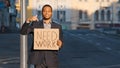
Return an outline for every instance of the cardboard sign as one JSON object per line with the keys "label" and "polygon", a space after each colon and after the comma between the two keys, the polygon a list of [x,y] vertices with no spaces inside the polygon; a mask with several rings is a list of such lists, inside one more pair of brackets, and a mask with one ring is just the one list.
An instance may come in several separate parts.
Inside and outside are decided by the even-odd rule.
{"label": "cardboard sign", "polygon": [[57,42],[59,39],[59,30],[57,29],[43,29],[37,28],[35,29],[34,30],[34,50],[59,50],[59,48],[57,44]]}

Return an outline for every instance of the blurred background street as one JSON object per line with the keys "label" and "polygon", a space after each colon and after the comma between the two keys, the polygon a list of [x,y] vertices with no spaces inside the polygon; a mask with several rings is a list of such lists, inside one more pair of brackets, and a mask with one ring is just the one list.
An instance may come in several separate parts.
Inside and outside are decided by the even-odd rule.
{"label": "blurred background street", "polygon": [[[64,45],[62,49],[60,50],[59,54],[60,68],[120,68],[120,44],[119,39],[120,41],[120,36],[118,35],[112,35],[104,33],[102,33],[99,31],[84,30],[80,29],[82,30],[64,30]],[[11,33],[7,34],[0,34],[0,64],[0,68],[19,68],[20,62],[20,34],[18,33]],[[30,45],[27,47],[30,48]],[[29,43],[31,43],[30,40]]]}
{"label": "blurred background street", "polygon": [[[42,15],[41,12],[42,6],[46,4],[50,4],[53,8],[53,20],[58,23],[62,25],[64,37],[64,44],[62,49],[60,50],[59,55],[59,59],[60,63],[59,68],[120,68],[120,0],[0,0],[0,68],[20,68],[20,58],[21,60],[20,54],[22,50],[22,48],[20,52],[21,45],[22,47],[24,44],[19,42],[22,41],[29,44],[28,45],[28,52],[29,52],[31,45],[31,39],[30,41],[29,39],[27,43],[25,39],[19,39],[23,37],[21,36],[20,35],[20,29],[26,18],[35,15],[37,15],[40,20],[42,19]],[[32,37],[28,36],[28,39]],[[33,67],[29,65],[28,65],[28,67]]]}

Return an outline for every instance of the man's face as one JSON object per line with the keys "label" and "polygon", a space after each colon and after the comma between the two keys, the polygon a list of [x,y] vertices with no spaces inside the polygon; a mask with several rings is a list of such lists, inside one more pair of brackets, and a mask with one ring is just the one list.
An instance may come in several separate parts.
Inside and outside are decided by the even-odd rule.
{"label": "man's face", "polygon": [[46,6],[45,8],[44,6],[42,13],[43,19],[47,20],[51,19],[52,15],[52,11],[50,7]]}

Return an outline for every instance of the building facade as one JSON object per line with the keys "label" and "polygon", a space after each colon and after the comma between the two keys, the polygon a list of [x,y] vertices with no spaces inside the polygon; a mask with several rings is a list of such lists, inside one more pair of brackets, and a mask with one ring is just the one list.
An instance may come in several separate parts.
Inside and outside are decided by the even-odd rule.
{"label": "building facade", "polygon": [[28,7],[27,14],[28,12],[27,16],[35,15],[37,14],[40,20],[41,18],[41,12],[42,6],[46,4],[50,4],[53,8],[53,19],[59,23],[63,25],[64,28],[69,29],[75,29],[84,27],[87,28],[85,27],[92,29],[96,28],[97,27],[103,27],[104,25],[108,27],[111,23],[114,24],[120,24],[120,1],[118,0],[28,0],[27,3],[28,1],[28,5],[27,9]]}

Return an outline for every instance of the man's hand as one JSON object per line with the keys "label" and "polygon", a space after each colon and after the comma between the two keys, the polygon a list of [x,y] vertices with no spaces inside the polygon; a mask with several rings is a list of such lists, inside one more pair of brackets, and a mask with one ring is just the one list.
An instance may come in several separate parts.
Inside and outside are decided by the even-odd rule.
{"label": "man's hand", "polygon": [[63,41],[59,40],[58,39],[57,44],[59,47],[60,49],[62,46],[62,42]]}
{"label": "man's hand", "polygon": [[38,21],[37,15],[35,16],[29,17],[26,19],[26,23],[29,23],[33,21]]}

